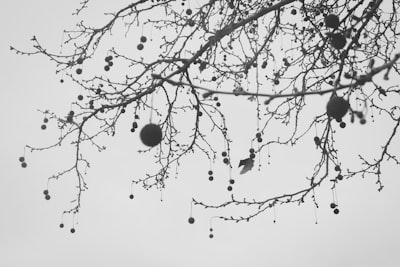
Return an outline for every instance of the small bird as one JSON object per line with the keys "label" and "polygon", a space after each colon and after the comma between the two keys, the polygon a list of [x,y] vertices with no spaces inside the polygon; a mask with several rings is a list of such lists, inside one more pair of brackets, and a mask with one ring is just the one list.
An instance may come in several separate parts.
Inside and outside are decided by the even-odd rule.
{"label": "small bird", "polygon": [[239,167],[243,166],[242,171],[241,169],[240,174],[243,174],[249,171],[253,168],[254,164],[254,159],[250,158],[245,158],[247,159],[240,160],[239,164],[238,168]]}

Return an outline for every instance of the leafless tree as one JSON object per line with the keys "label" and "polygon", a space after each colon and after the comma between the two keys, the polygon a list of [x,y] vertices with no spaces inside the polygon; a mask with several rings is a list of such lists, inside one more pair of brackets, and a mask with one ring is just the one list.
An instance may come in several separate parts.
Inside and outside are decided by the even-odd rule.
{"label": "leafless tree", "polygon": [[[314,138],[315,146],[309,150],[320,155],[308,179],[308,187],[257,200],[238,199],[234,194],[223,203],[212,205],[194,198],[191,204],[216,209],[232,206],[256,207],[249,214],[242,216],[218,216],[221,220],[248,221],[274,206],[289,203],[303,203],[307,198],[318,206],[314,196],[315,190],[323,183],[332,183],[332,191],[341,180],[361,176],[371,175],[375,177],[378,190],[382,189],[382,163],[388,161],[396,165],[400,164],[393,145],[400,124],[399,85],[385,86],[373,80],[399,79],[398,61],[400,52],[395,50],[399,33],[399,17],[400,1],[306,0],[278,0],[262,1],[212,0],[204,1],[140,0],[103,15],[108,20],[100,26],[91,26],[80,20],[75,30],[64,30],[61,54],[42,46],[38,38],[32,37],[33,51],[24,51],[11,47],[17,54],[28,55],[38,54],[46,57],[56,65],[56,73],[62,77],[60,81],[74,83],[80,86],[83,92],[72,105],[72,110],[60,115],[44,110],[43,130],[49,120],[56,121],[62,135],[49,147],[27,147],[30,152],[48,150],[71,142],[76,151],[74,164],[49,178],[49,181],[59,179],[69,173],[76,173],[77,193],[73,206],[62,213],[73,215],[80,211],[82,194],[87,188],[84,170],[90,163],[83,155],[82,144],[89,143],[101,151],[105,148],[97,141],[100,134],[115,135],[117,122],[124,116],[132,117],[132,132],[136,132],[145,111],[151,110],[158,121],[143,127],[139,135],[149,149],[139,152],[154,153],[159,169],[154,173],[133,181],[133,185],[161,189],[167,186],[170,175],[183,157],[190,153],[202,153],[213,163],[223,161],[228,169],[237,168],[235,161],[240,160],[241,173],[250,172],[256,159],[271,146],[294,145],[305,138]],[[384,118],[392,120],[392,127],[384,130],[387,138],[382,147],[373,148],[380,152],[377,158],[371,159],[359,154],[360,168],[352,171],[338,156],[335,140],[336,131],[353,123],[367,124],[372,113],[376,119]],[[221,98],[235,98],[238,104],[250,101],[257,112],[258,124],[247,155],[239,158],[230,149],[231,142],[226,117],[221,107]],[[303,112],[308,100],[316,95],[330,95],[325,111],[311,118]],[[275,139],[264,134],[277,122],[286,125],[290,134]],[[225,150],[221,151],[214,150],[210,136],[211,131],[223,137]],[[104,62],[104,68],[94,74],[84,66],[99,58]],[[176,124],[181,114],[189,114],[191,118],[183,134]],[[73,14],[80,17],[94,4],[84,0]],[[114,36],[122,32],[125,38],[119,39],[120,46],[105,47]],[[130,54],[123,51],[123,41],[130,42],[137,39]],[[231,192],[235,181],[230,176],[227,189]],[[338,204],[333,200],[330,207],[339,214]],[[142,51],[152,49],[151,56],[144,58]],[[25,155],[20,160],[23,168],[27,166]],[[209,177],[213,181],[213,170],[205,170]],[[50,199],[49,191],[45,189],[45,198]],[[188,223],[195,222],[191,216]]]}

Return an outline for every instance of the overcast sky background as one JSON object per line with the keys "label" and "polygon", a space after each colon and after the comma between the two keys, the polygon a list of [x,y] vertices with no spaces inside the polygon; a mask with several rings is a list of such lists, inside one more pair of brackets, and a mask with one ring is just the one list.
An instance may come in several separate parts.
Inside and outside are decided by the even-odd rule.
{"label": "overcast sky background", "polygon": [[[51,143],[59,135],[53,122],[45,132],[40,129],[43,117],[36,109],[51,109],[65,115],[80,89],[70,82],[59,84],[60,76],[55,75],[54,65],[41,56],[18,56],[9,50],[10,45],[26,50],[31,49],[29,40],[35,33],[43,45],[58,51],[63,29],[72,27],[77,19],[71,16],[79,1],[34,1],[20,0],[7,2],[1,9],[1,83],[0,114],[1,118],[0,159],[0,266],[102,266],[169,266],[173,267],[224,266],[400,266],[400,184],[399,169],[389,165],[385,166],[383,176],[384,190],[379,193],[373,177],[357,178],[342,182],[338,188],[340,215],[334,215],[329,207],[332,197],[328,185],[316,192],[320,207],[317,211],[318,224],[315,224],[314,207],[310,201],[299,207],[294,205],[277,207],[277,223],[273,223],[273,212],[268,212],[247,223],[213,222],[215,239],[208,239],[210,217],[222,213],[194,207],[195,224],[190,225],[186,222],[190,214],[190,198],[195,197],[215,204],[229,198],[226,181],[227,171],[222,163],[213,167],[217,181],[209,183],[207,173],[210,164],[204,156],[190,156],[182,163],[177,179],[171,179],[163,193],[164,202],[160,202],[160,192],[134,188],[135,200],[129,200],[131,178],[154,167],[150,157],[141,157],[135,152],[142,148],[137,135],[131,135],[128,126],[122,124],[119,133],[113,138],[102,138],[108,150],[100,154],[89,148],[87,152],[92,164],[87,176],[89,190],[84,195],[75,235],[69,232],[72,222],[71,217],[66,217],[64,230],[59,228],[62,210],[69,208],[69,202],[74,196],[75,176],[69,176],[50,185],[51,201],[46,201],[42,193],[46,186],[48,176],[69,166],[73,159],[72,149],[67,147],[41,153],[26,154],[28,168],[22,169],[18,160],[25,144],[39,146]],[[287,148],[272,148],[272,165],[239,177],[236,170],[232,174],[238,179],[234,189],[252,196],[265,197],[298,189],[305,185],[304,176],[311,174],[314,161],[318,156],[311,138],[294,150]],[[352,162],[361,151],[373,156],[385,135],[385,129],[393,125],[386,121],[376,121],[376,126],[353,124],[338,133],[338,144],[347,152],[342,155]],[[248,153],[249,143],[240,141],[253,136],[255,127],[254,108],[241,114],[233,108],[230,112],[233,118],[250,117],[244,120],[228,120],[237,152],[235,161]],[[236,99],[221,100],[226,109],[246,101]],[[318,113],[327,101],[321,98]],[[394,147],[400,148],[398,136]],[[118,8],[110,3],[110,11]]]}

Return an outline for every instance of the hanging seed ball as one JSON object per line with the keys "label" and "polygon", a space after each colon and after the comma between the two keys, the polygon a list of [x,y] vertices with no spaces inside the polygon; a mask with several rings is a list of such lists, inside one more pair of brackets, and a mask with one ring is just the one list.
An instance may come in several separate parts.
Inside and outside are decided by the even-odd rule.
{"label": "hanging seed ball", "polygon": [[42,124],[41,127],[42,130],[44,130],[48,127],[44,124]]}
{"label": "hanging seed ball", "polygon": [[192,10],[191,9],[187,9],[186,12],[186,14],[190,16],[192,14]]}
{"label": "hanging seed ball", "polygon": [[210,237],[212,239],[214,236],[211,232],[209,235],[209,239]]}
{"label": "hanging seed ball", "polygon": [[132,195],[131,193],[129,196],[130,199],[133,199],[134,197],[133,193]]}
{"label": "hanging seed ball", "polygon": [[64,227],[64,224],[62,223],[60,223],[59,227],[62,228]]}
{"label": "hanging seed ball", "polygon": [[334,171],[339,171],[337,172],[341,171],[341,169],[339,165],[336,165],[334,169],[336,170]]}
{"label": "hanging seed ball", "polygon": [[191,14],[192,16],[193,11],[189,8],[187,9],[186,10],[186,15],[190,16]]}
{"label": "hanging seed ball", "polygon": [[339,33],[334,33],[336,34],[332,34],[330,43],[331,43],[332,46],[337,49],[343,49],[346,44],[346,39],[343,35]]}
{"label": "hanging seed ball", "polygon": [[228,164],[229,163],[229,159],[228,158],[224,158],[223,161],[223,163]]}
{"label": "hanging seed ball", "polygon": [[49,192],[46,188],[43,192],[44,195],[48,195],[49,193]]}
{"label": "hanging seed ball", "polygon": [[147,37],[145,36],[141,36],[140,39],[141,42],[144,43],[147,41]]}
{"label": "hanging seed ball", "polygon": [[83,63],[83,59],[82,58],[78,58],[77,60],[77,64],[82,64]]}
{"label": "hanging seed ball", "polygon": [[343,180],[343,177],[341,174],[337,175],[336,179],[337,178],[339,180]]}
{"label": "hanging seed ball", "polygon": [[79,94],[81,95],[78,95],[77,99],[80,101],[83,100],[84,96],[83,98],[83,95]]}
{"label": "hanging seed ball", "polygon": [[227,155],[227,152],[225,151],[224,151],[220,154],[224,157],[228,156]]}
{"label": "hanging seed ball", "polygon": [[64,83],[64,79],[60,79],[60,83]]}
{"label": "hanging seed ball", "polygon": [[214,177],[213,176],[209,176],[209,181],[213,181],[214,179]]}
{"label": "hanging seed ball", "polygon": [[330,206],[331,209],[333,209],[337,207],[338,206],[334,203],[331,203]]}
{"label": "hanging seed ball", "polygon": [[157,145],[161,142],[162,138],[162,132],[160,126],[151,123],[146,125],[141,129],[140,136],[142,142],[147,146],[153,147]]}
{"label": "hanging seed ball", "polygon": [[50,200],[51,198],[52,197],[48,194],[46,194],[45,197],[46,200]]}
{"label": "hanging seed ball", "polygon": [[27,167],[27,163],[26,162],[22,162],[21,165],[22,168],[26,168]]}
{"label": "hanging seed ball", "polygon": [[76,70],[76,74],[78,74],[78,75],[82,74],[82,69],[81,68],[77,68]]}
{"label": "hanging seed ball", "polygon": [[188,220],[189,224],[193,224],[195,221],[196,220],[192,217],[188,217],[190,218]]}
{"label": "hanging seed ball", "polygon": [[233,188],[230,184],[227,188],[228,191],[232,191]]}
{"label": "hanging seed ball", "polygon": [[330,14],[325,17],[325,25],[326,27],[335,29],[338,28],[340,22],[338,16],[337,16],[334,14]]}
{"label": "hanging seed ball", "polygon": [[188,19],[188,24],[190,27],[194,27],[195,26],[195,22],[191,19],[189,21]]}
{"label": "hanging seed ball", "polygon": [[143,50],[144,46],[142,43],[139,43],[137,46],[138,51],[139,50]]}
{"label": "hanging seed ball", "polygon": [[44,123],[48,123],[49,119],[48,118],[44,118],[43,121]]}
{"label": "hanging seed ball", "polygon": [[292,9],[291,12],[292,15],[296,15],[297,14],[297,10],[296,9]]}
{"label": "hanging seed ball", "polygon": [[315,136],[314,139],[314,141],[317,146],[321,144],[321,141],[319,137],[317,136]]}
{"label": "hanging seed ball", "polygon": [[334,118],[335,119],[340,121],[342,118],[347,112],[349,108],[349,104],[348,101],[347,101],[341,97],[336,96],[332,96],[334,97],[331,97],[327,104],[327,115]]}
{"label": "hanging seed ball", "polygon": [[230,179],[229,182],[230,184],[234,184],[235,182],[235,180],[234,179]]}
{"label": "hanging seed ball", "polygon": [[20,158],[19,156],[19,160],[21,163],[25,161],[25,159],[22,155]]}
{"label": "hanging seed ball", "polygon": [[211,171],[210,169],[208,172],[209,175],[212,175],[213,173],[212,169]]}
{"label": "hanging seed ball", "polygon": [[105,71],[109,71],[110,70],[110,66],[109,65],[105,65],[104,68]]}
{"label": "hanging seed ball", "polygon": [[109,67],[111,67],[115,64],[111,61],[110,61],[107,63]]}
{"label": "hanging seed ball", "polygon": [[346,123],[344,122],[340,122],[340,126],[341,128],[345,128],[346,127]]}
{"label": "hanging seed ball", "polygon": [[75,233],[75,229],[73,228],[71,228],[70,231],[71,233]]}
{"label": "hanging seed ball", "polygon": [[335,213],[333,214],[339,214],[339,209],[337,208],[335,208],[333,212]]}

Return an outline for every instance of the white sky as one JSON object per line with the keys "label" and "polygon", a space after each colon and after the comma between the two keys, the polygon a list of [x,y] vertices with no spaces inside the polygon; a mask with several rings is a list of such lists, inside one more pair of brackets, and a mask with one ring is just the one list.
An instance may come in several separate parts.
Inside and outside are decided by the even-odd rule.
{"label": "white sky", "polygon": [[[67,113],[70,103],[81,90],[68,81],[62,85],[58,82],[60,77],[54,74],[54,65],[42,57],[20,57],[9,51],[9,45],[29,50],[31,36],[36,33],[44,45],[59,50],[62,29],[71,27],[76,21],[70,15],[80,1],[36,1],[18,0],[9,2],[1,8],[0,20],[2,26],[1,47],[1,83],[0,114],[2,122],[0,144],[0,266],[100,266],[169,266],[173,267],[226,266],[400,266],[400,248],[399,169],[386,165],[383,176],[384,190],[378,193],[374,177],[358,178],[340,183],[338,190],[341,214],[335,216],[329,207],[331,192],[328,186],[321,188],[317,194],[320,206],[317,212],[319,224],[314,223],[314,209],[310,200],[302,206],[283,206],[277,208],[277,224],[273,223],[272,212],[266,213],[248,223],[235,224],[215,221],[213,226],[215,239],[208,239],[209,217],[221,213],[194,208],[195,225],[188,225],[191,197],[216,203],[229,197],[225,189],[227,170],[222,164],[214,166],[217,179],[213,184],[208,181],[207,172],[209,164],[204,156],[192,156],[182,163],[177,179],[169,180],[160,203],[160,192],[135,189],[135,200],[129,200],[130,179],[142,172],[154,168],[150,157],[140,157],[135,151],[142,148],[137,135],[132,135],[123,124],[115,138],[103,138],[107,150],[100,154],[88,149],[92,166],[86,178],[90,188],[84,195],[76,234],[70,234],[71,219],[67,217],[65,230],[59,228],[61,214],[74,196],[74,175],[50,185],[51,201],[45,201],[42,192],[46,188],[47,177],[69,165],[72,160],[71,147],[27,155],[28,169],[21,169],[18,159],[27,143],[36,146],[48,144],[57,138],[58,131],[50,123],[48,131],[39,130],[43,117],[36,109],[49,109]],[[304,176],[311,173],[314,162],[309,160],[318,156],[309,140],[290,153],[288,148],[272,149],[272,165],[237,178],[235,187],[240,193],[267,197],[264,192],[284,193],[286,188],[299,189],[304,183]],[[356,158],[356,152],[364,151],[373,156],[372,144],[379,146],[383,129],[392,126],[384,121],[375,124],[349,126],[338,134],[340,144],[349,163]],[[248,133],[245,129],[255,129],[254,120],[231,120],[232,139],[236,142],[237,159],[249,149],[249,143],[240,143],[240,138],[254,135],[254,130]],[[228,109],[233,99],[227,99],[225,103]],[[232,117],[240,116],[232,110]],[[250,118],[255,110],[248,110]],[[236,103],[246,102],[235,98]]]}

